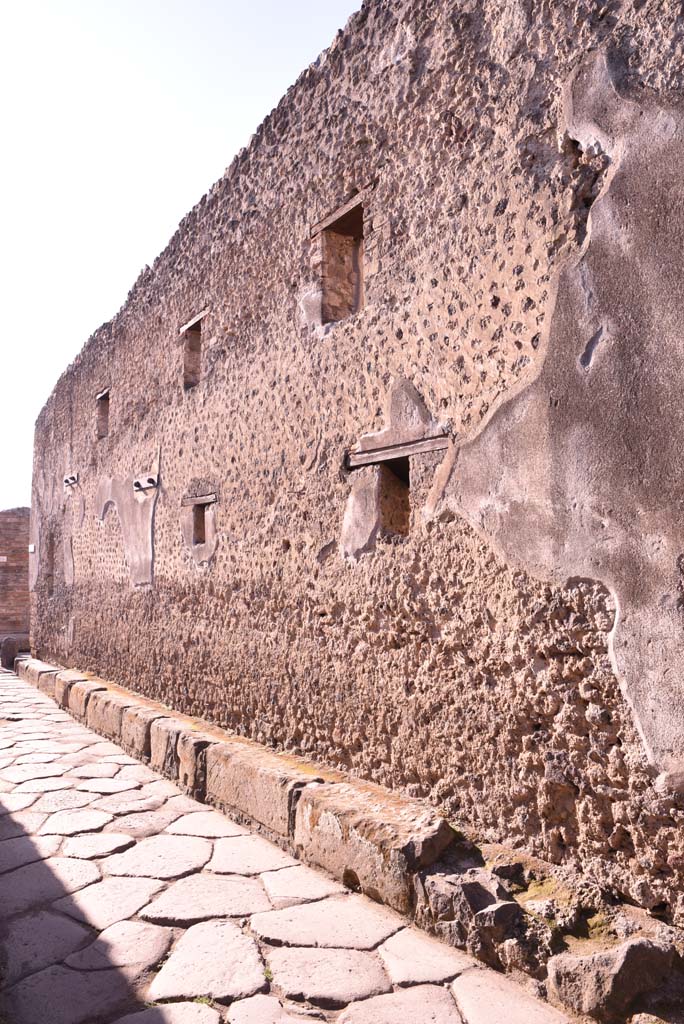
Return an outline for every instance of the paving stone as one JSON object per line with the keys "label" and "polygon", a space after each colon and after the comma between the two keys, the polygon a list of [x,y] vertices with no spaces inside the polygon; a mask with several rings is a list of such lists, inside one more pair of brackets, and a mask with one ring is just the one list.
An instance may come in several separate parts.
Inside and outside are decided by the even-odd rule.
{"label": "paving stone", "polygon": [[208,840],[196,837],[157,835],[143,839],[130,849],[120,854],[109,857],[102,865],[107,874],[166,879],[176,878],[202,868],[212,855],[212,844]]}
{"label": "paving stone", "polygon": [[117,778],[122,780],[135,782],[140,785],[144,785],[156,780],[157,776],[153,771],[144,765],[137,763],[119,767]]}
{"label": "paving stone", "polygon": [[64,766],[52,764],[28,764],[4,769],[0,774],[0,779],[16,784],[30,780],[61,776],[65,770]]}
{"label": "paving stone", "polygon": [[[0,818],[0,840],[3,840],[37,832],[40,827],[46,819],[47,815],[43,813],[37,813],[33,811],[21,811]],[[8,798],[1,797],[0,802]]]}
{"label": "paving stone", "polygon": [[214,837],[231,837],[249,835],[249,831],[231,820],[224,815],[214,811],[202,811],[197,813],[185,814],[168,826],[165,831],[171,834],[181,834],[193,836]]}
{"label": "paving stone", "polygon": [[118,1020],[113,1024],[220,1024],[220,1017],[218,1012],[209,1006],[191,1002],[180,1002],[171,1004],[161,1004],[147,1009],[139,1013],[132,1014]]}
{"label": "paving stone", "polygon": [[32,764],[50,764],[59,758],[59,754],[33,753],[31,754],[24,754],[17,757],[15,762],[17,765]]}
{"label": "paving stone", "polygon": [[62,966],[52,966],[23,980],[5,992],[2,1001],[2,1007],[13,1024],[82,1024],[90,1024],[95,1020],[112,1015],[130,1005],[132,996],[131,981],[120,968],[95,972],[76,972]]}
{"label": "paving stone", "polygon": [[93,763],[89,762],[74,767],[69,770],[68,774],[80,778],[111,778],[117,774],[120,770],[120,766],[113,764],[109,764],[99,761]]}
{"label": "paving stone", "polygon": [[112,821],[112,815],[88,808],[83,809],[59,811],[51,815],[40,830],[40,834],[45,835],[59,834],[65,836],[72,836],[79,833],[99,831],[105,825]]}
{"label": "paving stone", "polygon": [[0,944],[0,957],[3,962],[3,986],[8,987],[25,976],[35,973],[59,961],[84,944],[93,933],[88,927],[65,916],[48,910],[42,910],[12,918],[3,928],[3,938]]}
{"label": "paving stone", "polygon": [[120,830],[139,838],[152,836],[161,832],[180,815],[163,806],[155,810],[127,814],[117,817],[111,825],[106,827],[106,830]]}
{"label": "paving stone", "polygon": [[236,838],[217,839],[214,845],[214,854],[207,866],[208,870],[218,873],[241,874],[251,875],[287,867],[295,866],[298,862],[272,843],[258,835],[248,835]]}
{"label": "paving stone", "polygon": [[0,890],[0,918],[24,911],[58,899],[66,893],[72,893],[99,880],[100,873],[97,867],[88,861],[56,857],[47,860],[29,864],[5,875]]}
{"label": "paving stone", "polygon": [[148,969],[159,963],[170,947],[173,937],[173,930],[152,924],[134,921],[121,921],[107,928],[88,946],[68,956],[65,961],[66,965],[76,970],[102,970],[110,967],[133,966],[137,965]]}
{"label": "paving stone", "polygon": [[[228,1013],[228,1024],[312,1024],[312,1016],[310,1012],[300,1016],[296,1011],[291,1011],[283,1007],[277,997],[259,994],[231,1004]],[[317,1012],[315,1019],[320,1019]]]}
{"label": "paving stone", "polygon": [[74,836],[65,840],[62,850],[64,856],[89,859],[105,857],[110,854],[119,852],[131,846],[135,841],[132,836],[124,833],[111,832],[111,833],[100,832]]}
{"label": "paving stone", "polygon": [[378,953],[394,985],[402,986],[407,985],[444,982],[476,966],[476,962],[465,954],[446,945],[428,936],[414,928],[404,928],[388,939],[378,949]]}
{"label": "paving stone", "polygon": [[33,807],[35,811],[53,814],[57,811],[78,809],[90,805],[95,797],[92,794],[80,793],[74,790],[62,790],[45,794],[38,797]]}
{"label": "paving stone", "polygon": [[499,1024],[504,1021],[508,1024],[569,1024],[568,1018],[562,1013],[548,1005],[535,999],[509,978],[489,970],[473,969],[462,974],[451,984],[451,991],[463,1018],[469,1024]]}
{"label": "paving stone", "polygon": [[141,911],[140,916],[147,920],[165,924],[186,925],[217,917],[234,917],[269,910],[271,905],[260,881],[255,878],[214,876],[206,873],[200,873],[179,880],[171,885],[148,906]]}
{"label": "paving stone", "polygon": [[[93,803],[93,808],[117,815],[125,815],[156,810],[164,806],[164,798],[151,796],[142,796],[140,789],[128,792],[103,796]],[[174,821],[178,814],[174,814],[170,819]]]}
{"label": "paving stone", "polygon": [[38,794],[23,794],[9,793],[0,797],[0,817],[11,813],[15,813],[29,807],[38,800]]}
{"label": "paving stone", "polygon": [[139,788],[139,783],[132,781],[128,781],[117,778],[93,778],[78,783],[76,788],[80,791],[103,794],[103,795],[116,794],[135,790]]}
{"label": "paving stone", "polygon": [[98,759],[110,755],[123,755],[125,752],[115,743],[104,741],[97,741],[89,748],[94,759]]}
{"label": "paving stone", "polygon": [[[441,987],[430,985],[423,985],[375,997],[353,1004],[341,1013],[338,1019],[338,1024],[397,1024],[402,1021],[408,1024],[464,1024],[448,991]],[[506,1017],[498,1018],[496,1024],[502,1024]]]}
{"label": "paving stone", "polygon": [[103,757],[102,760],[105,763],[109,763],[118,764],[119,766],[126,765],[137,765],[139,762],[134,758],[122,752],[115,754],[111,754]]}
{"label": "paving stone", "polygon": [[76,781],[74,778],[62,777],[60,778],[45,778],[29,780],[20,784],[14,790],[15,793],[42,793],[73,788]]}
{"label": "paving stone", "polygon": [[251,937],[245,934],[234,923],[223,921],[206,921],[189,928],[179,940],[167,961],[154,979],[148,991],[148,999],[190,999],[203,996],[221,1000],[243,998],[266,988],[265,968],[257,946]]}
{"label": "paving stone", "polygon": [[15,784],[4,780],[0,780],[0,794],[7,794],[12,792],[15,788]]}
{"label": "paving stone", "polygon": [[385,993],[391,990],[391,983],[379,959],[374,953],[347,949],[310,949],[281,947],[267,952],[268,963],[273,975],[274,983],[287,997],[306,1001],[328,1008],[344,1006],[353,1001]]}
{"label": "paving stone", "polygon": [[275,910],[298,904],[321,899],[328,896],[346,893],[345,886],[301,864],[293,867],[262,873],[261,879]]}
{"label": "paving stone", "polygon": [[[160,881],[144,878],[118,878],[113,877],[89,886],[74,894],[59,900],[54,904],[54,908],[78,920],[87,922],[95,929],[102,930],[137,913],[162,887]],[[90,865],[88,861],[81,860],[77,863]]]}
{"label": "paving stone", "polygon": [[42,860],[55,855],[61,844],[61,837],[57,836],[41,837],[25,835],[0,842],[0,874],[10,871],[27,864]]}
{"label": "paving stone", "polygon": [[336,896],[316,902],[254,915],[251,919],[251,927],[258,936],[276,945],[309,946],[366,949],[373,948],[403,926],[403,921],[395,914],[363,897],[358,896]]}

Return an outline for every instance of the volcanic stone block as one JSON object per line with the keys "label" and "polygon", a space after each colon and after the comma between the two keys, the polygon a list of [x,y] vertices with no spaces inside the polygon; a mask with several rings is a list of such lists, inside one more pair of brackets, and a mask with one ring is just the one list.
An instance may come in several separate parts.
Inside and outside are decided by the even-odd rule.
{"label": "volcanic stone block", "polygon": [[204,800],[206,791],[206,752],[211,743],[217,743],[217,738],[211,734],[185,729],[179,732],[176,751],[178,762],[178,783],[183,790],[197,799]]}
{"label": "volcanic stone block", "polygon": [[295,805],[301,790],[312,781],[319,781],[312,767],[307,773],[307,766],[293,758],[273,754],[261,748],[237,741],[212,744],[207,748],[206,757],[207,780],[206,785],[207,800],[225,810],[235,810],[260,824],[277,837],[292,837]]}
{"label": "volcanic stone block", "polygon": [[403,913],[411,909],[412,875],[435,862],[455,839],[455,833],[444,818],[422,804],[372,785],[360,783],[310,784],[303,790],[296,808],[294,842],[297,855],[306,862],[319,865],[351,887],[357,889]]}
{"label": "volcanic stone block", "polygon": [[179,734],[184,727],[185,723],[180,717],[166,717],[157,719],[151,723],[150,736],[150,766],[155,770],[175,781],[178,777],[178,762],[177,747]]}
{"label": "volcanic stone block", "polygon": [[77,682],[70,688],[68,696],[69,705],[68,703],[69,710],[74,716],[81,720],[85,720],[87,707],[92,694],[106,689],[103,683],[92,680],[87,680],[82,682]]}
{"label": "volcanic stone block", "polygon": [[74,683],[87,680],[82,673],[72,669],[67,669],[58,673],[55,679],[55,699],[60,706],[66,709],[69,707],[69,693]]}
{"label": "volcanic stone block", "polygon": [[124,709],[122,719],[120,741],[123,748],[135,757],[148,762],[151,754],[151,727],[154,722],[167,716],[163,711],[137,704],[132,704]]}
{"label": "volcanic stone block", "polygon": [[86,711],[86,722],[89,728],[115,741],[120,741],[122,720],[124,709],[130,707],[134,700],[108,690],[93,692],[88,703]]}
{"label": "volcanic stone block", "polygon": [[39,686],[39,680],[42,673],[56,673],[60,671],[58,667],[37,659],[30,658],[25,660],[20,663],[19,672],[20,677],[35,686]]}

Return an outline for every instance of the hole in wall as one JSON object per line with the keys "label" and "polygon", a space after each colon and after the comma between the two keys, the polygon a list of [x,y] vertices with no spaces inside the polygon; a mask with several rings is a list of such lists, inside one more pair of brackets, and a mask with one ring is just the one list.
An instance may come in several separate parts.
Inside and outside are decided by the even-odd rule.
{"label": "hole in wall", "polygon": [[183,337],[183,385],[185,390],[193,389],[199,383],[201,375],[202,337],[201,320],[184,332]]}
{"label": "hole in wall", "polygon": [[193,523],[192,542],[194,546],[206,544],[206,510],[207,506],[204,504],[195,504],[192,509]]}
{"label": "hole in wall", "polygon": [[410,464],[407,456],[381,462],[378,467],[380,475],[380,507],[381,527],[383,534],[393,537],[405,537],[409,535],[410,523]]}
{"label": "hole in wall", "polygon": [[322,233],[322,323],[337,322],[359,311],[363,306],[364,297],[363,264],[363,205],[359,203],[327,227]]}
{"label": "hole in wall", "polygon": [[96,399],[96,429],[98,440],[108,436],[109,430],[110,398],[110,394],[108,390],[98,395]]}

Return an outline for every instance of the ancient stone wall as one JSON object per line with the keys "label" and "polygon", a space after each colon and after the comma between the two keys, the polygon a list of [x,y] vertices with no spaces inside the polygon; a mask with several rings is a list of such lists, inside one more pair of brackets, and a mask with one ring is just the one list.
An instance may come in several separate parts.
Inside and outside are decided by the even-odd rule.
{"label": "ancient stone wall", "polygon": [[29,632],[28,548],[29,540],[29,522],[30,510],[26,508],[17,508],[0,512],[0,642],[9,636],[14,636],[24,649]]}
{"label": "ancient stone wall", "polygon": [[[596,57],[615,96],[648,96],[650,118],[681,103],[684,30],[675,2],[657,2],[378,0],[366,4],[316,63],[309,67],[134,287],[120,313],[96,332],[59,382],[36,423],[31,566],[34,653],[99,675],[281,749],[293,750],[432,801],[465,829],[580,869],[614,894],[684,922],[684,803],[674,791],[654,784],[662,766],[649,751],[626,669],[616,676],[612,637],[620,596],[612,575],[559,573],[562,536],[546,543],[550,558],[533,560],[478,513],[483,485],[461,502],[458,452],[488,430],[507,401],[537,377],[555,349],[549,337],[561,273],[579,259],[591,237],[592,208],[609,186],[624,149],[575,129],[567,97],[584,61]],[[524,479],[556,480],[557,468],[543,434],[530,439]],[[636,296],[654,326],[677,319],[661,293],[645,290]],[[627,203],[616,211],[600,245],[618,247],[632,211]],[[649,438],[668,409],[648,406]],[[535,531],[517,491],[516,523]],[[659,180],[654,179],[651,217],[657,217]],[[497,515],[506,519],[505,494],[497,493]],[[627,404],[636,368],[620,399]]]}

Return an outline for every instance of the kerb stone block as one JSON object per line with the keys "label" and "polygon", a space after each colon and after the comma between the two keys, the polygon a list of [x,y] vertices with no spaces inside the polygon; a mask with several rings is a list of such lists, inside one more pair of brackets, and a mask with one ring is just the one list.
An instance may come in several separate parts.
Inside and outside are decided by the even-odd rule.
{"label": "kerb stone block", "polygon": [[99,690],[92,693],[86,709],[86,725],[95,731],[115,741],[119,741],[121,736],[121,727],[124,709],[135,703],[133,698],[126,698],[119,694],[106,690]]}
{"label": "kerb stone block", "polygon": [[55,699],[62,708],[69,709],[69,693],[73,685],[77,682],[86,681],[86,677],[81,673],[76,670],[71,669],[67,669],[58,673],[55,680]]}
{"label": "kerb stone block", "polygon": [[320,778],[314,768],[284,755],[277,755],[239,740],[211,744],[206,753],[206,800],[228,811],[236,811],[261,825],[276,837],[288,838],[292,836],[296,803],[302,789],[310,782]]}
{"label": "kerb stone block", "polygon": [[456,834],[447,821],[426,805],[367,783],[310,784],[302,792],[295,811],[294,847],[296,855],[306,862],[324,868],[345,884],[405,914],[412,910],[413,875],[434,863],[455,840]]}
{"label": "kerb stone block", "polygon": [[120,741],[123,748],[130,754],[144,761],[149,761],[151,753],[151,729],[154,722],[167,717],[163,711],[138,704],[132,704],[128,707],[124,708],[121,725]]}
{"label": "kerb stone block", "polygon": [[218,741],[217,737],[199,730],[184,729],[179,732],[176,749],[178,764],[178,783],[183,790],[196,799],[204,801],[206,794],[206,760],[208,747]]}
{"label": "kerb stone block", "polygon": [[75,682],[68,692],[68,709],[74,716],[82,721],[86,718],[87,707],[92,694],[106,689],[103,683],[93,680],[88,680],[81,682]]}

